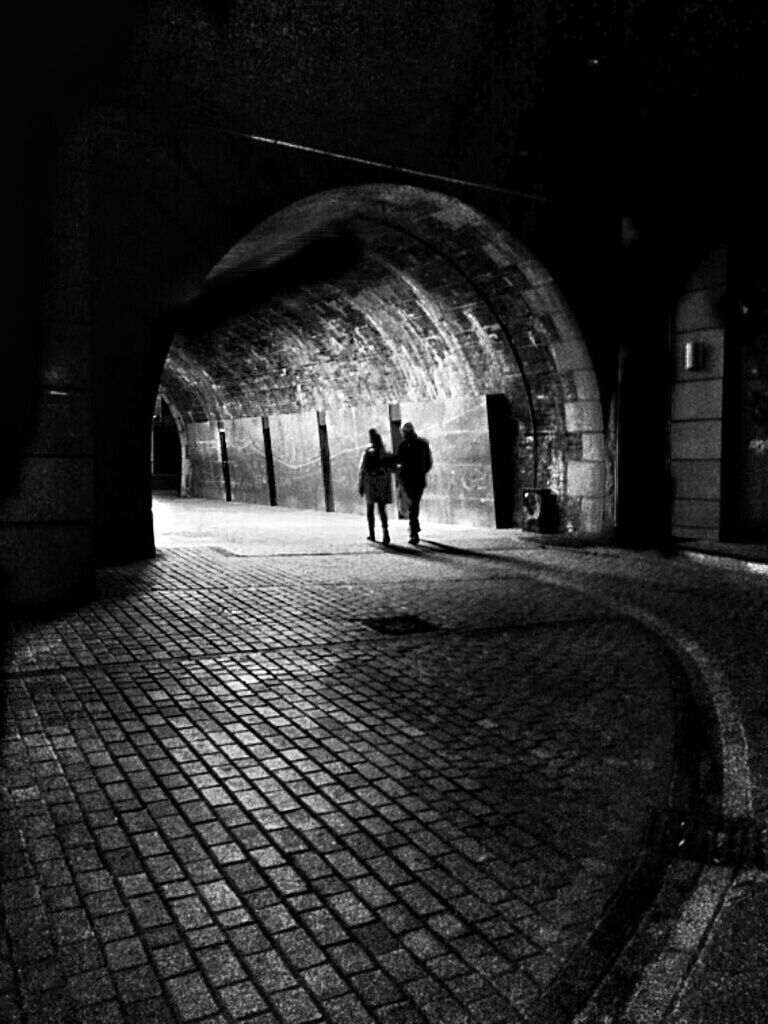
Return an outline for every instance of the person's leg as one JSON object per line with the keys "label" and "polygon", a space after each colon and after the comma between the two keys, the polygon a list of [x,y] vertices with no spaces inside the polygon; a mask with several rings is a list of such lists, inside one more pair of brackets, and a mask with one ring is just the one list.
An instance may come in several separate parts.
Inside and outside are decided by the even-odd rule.
{"label": "person's leg", "polygon": [[410,502],[409,513],[410,543],[418,543],[420,528],[419,516],[421,496],[422,494],[421,490],[415,490],[409,493]]}
{"label": "person's leg", "polygon": [[388,545],[390,542],[390,538],[388,530],[388,520],[385,502],[379,502],[378,506],[383,532],[383,541],[384,545]]}
{"label": "person's leg", "polygon": [[368,540],[375,541],[375,522],[374,503],[368,503],[366,508],[368,527],[369,531],[368,536]]}

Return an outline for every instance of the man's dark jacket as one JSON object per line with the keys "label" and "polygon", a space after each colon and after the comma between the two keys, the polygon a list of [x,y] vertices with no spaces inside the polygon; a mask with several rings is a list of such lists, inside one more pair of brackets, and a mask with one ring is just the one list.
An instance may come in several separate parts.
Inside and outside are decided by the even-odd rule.
{"label": "man's dark jacket", "polygon": [[400,468],[399,476],[403,486],[407,492],[414,492],[423,490],[425,486],[426,476],[432,466],[432,458],[429,444],[425,439],[415,435],[400,442],[397,451],[396,460]]}

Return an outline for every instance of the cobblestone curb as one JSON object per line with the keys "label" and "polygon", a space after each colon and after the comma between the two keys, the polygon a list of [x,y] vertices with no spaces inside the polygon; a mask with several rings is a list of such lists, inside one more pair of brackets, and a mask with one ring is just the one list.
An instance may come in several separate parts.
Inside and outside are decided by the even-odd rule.
{"label": "cobblestone curb", "polygon": [[[703,868],[679,910],[679,915],[661,947],[646,966],[630,994],[620,1018],[620,1024],[660,1024],[671,1015],[684,997],[703,949],[725,905],[738,873],[733,867],[714,864]],[[693,698],[711,724],[715,756],[722,775],[721,812],[727,817],[746,820],[752,813],[752,793],[746,733],[733,704],[723,671],[703,650],[700,645],[658,617],[640,608],[625,604],[620,610],[660,636],[688,663]],[[611,986],[611,979],[603,982],[587,1005],[575,1018],[575,1024],[617,1024],[615,1008],[608,1013],[601,1004]],[[657,900],[669,899],[671,890],[677,889],[679,872],[674,865],[667,869]],[[640,929],[654,927],[658,915],[649,912],[647,921],[640,923]],[[632,955],[643,942],[635,940]]]}

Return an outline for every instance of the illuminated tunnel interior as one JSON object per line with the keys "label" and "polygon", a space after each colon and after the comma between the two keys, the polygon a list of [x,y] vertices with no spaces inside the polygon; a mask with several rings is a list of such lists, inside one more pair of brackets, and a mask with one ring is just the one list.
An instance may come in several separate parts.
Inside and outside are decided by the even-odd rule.
{"label": "illuminated tunnel interior", "polygon": [[516,241],[481,213],[454,199],[410,186],[357,186],[318,194],[279,211],[236,244],[209,274],[203,296],[183,314],[164,367],[154,423],[179,432],[178,485],[182,495],[331,511],[360,512],[356,472],[369,427],[377,427],[389,447],[397,443],[399,424],[409,419],[432,446],[435,464],[425,499],[433,521],[500,527],[521,525],[523,489],[547,488],[555,495],[560,530],[597,531],[607,525],[603,417],[594,373],[585,343],[550,274]]}

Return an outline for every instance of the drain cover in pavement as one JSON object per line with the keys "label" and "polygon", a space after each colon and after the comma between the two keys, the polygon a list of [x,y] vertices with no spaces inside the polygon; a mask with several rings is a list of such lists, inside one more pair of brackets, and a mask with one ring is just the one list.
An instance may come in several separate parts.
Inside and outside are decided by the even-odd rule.
{"label": "drain cover in pavement", "polygon": [[658,850],[681,859],[689,859],[705,864],[723,864],[735,867],[755,867],[765,870],[766,860],[758,824],[751,818],[731,818],[720,815],[689,814],[675,809],[654,813],[649,832],[649,845]]}
{"label": "drain cover in pavement", "polygon": [[383,634],[392,635],[407,635],[435,630],[436,626],[417,616],[409,615],[397,616],[374,618],[367,618],[359,620],[365,625]]}

